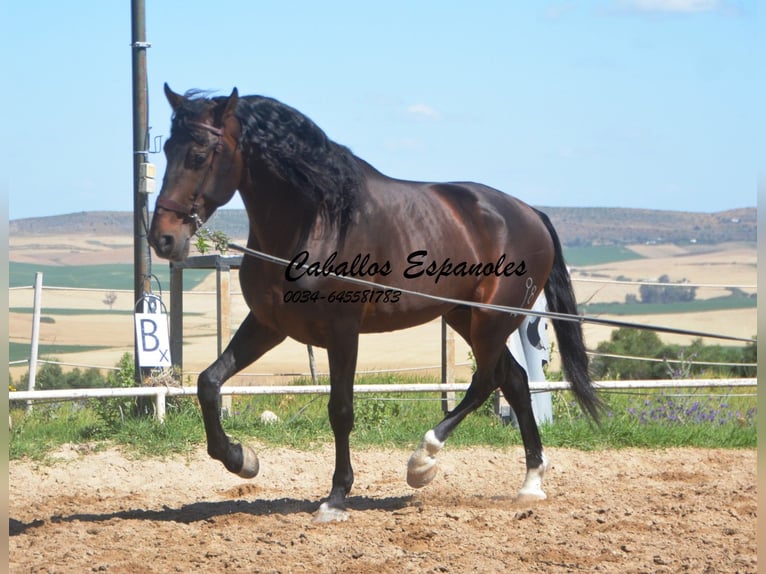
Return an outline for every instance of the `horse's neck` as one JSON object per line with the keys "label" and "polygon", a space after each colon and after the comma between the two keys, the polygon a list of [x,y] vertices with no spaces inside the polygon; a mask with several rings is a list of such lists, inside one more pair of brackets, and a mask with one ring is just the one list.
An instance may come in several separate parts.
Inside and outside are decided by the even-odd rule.
{"label": "horse's neck", "polygon": [[315,236],[322,226],[308,201],[283,181],[273,178],[261,178],[255,182],[243,182],[240,188],[240,194],[247,210],[249,221],[249,243],[252,247],[264,250],[271,254],[286,257],[291,257],[300,250],[305,242]]}

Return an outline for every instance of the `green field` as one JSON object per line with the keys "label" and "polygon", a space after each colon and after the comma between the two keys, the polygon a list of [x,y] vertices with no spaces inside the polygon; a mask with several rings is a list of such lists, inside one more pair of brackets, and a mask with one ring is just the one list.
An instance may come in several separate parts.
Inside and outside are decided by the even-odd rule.
{"label": "green field", "polygon": [[627,303],[622,302],[600,303],[595,303],[581,306],[580,311],[587,315],[599,315],[603,314],[616,315],[626,315],[667,314],[689,313],[735,309],[751,308],[755,309],[757,305],[757,298],[739,295],[728,296],[684,302],[668,303]]}
{"label": "green field", "polygon": [[[128,315],[132,316],[134,314],[132,310],[128,310],[110,309],[111,310],[97,309],[69,308],[57,308],[43,307],[42,312],[46,316],[52,316],[56,315],[65,316],[92,315]],[[9,313],[32,314],[34,310],[32,307],[9,307]]]}
{"label": "green field", "polygon": [[[36,272],[43,272],[43,286],[54,287],[91,288],[109,290],[132,290],[134,285],[134,266],[130,264],[112,264],[69,266],[56,266],[9,262],[9,287],[22,287],[34,285],[35,276]],[[211,271],[204,270],[184,270],[184,290],[190,290],[197,286]],[[168,291],[170,286],[169,277],[169,268],[167,264],[154,266],[152,272],[158,279],[163,290]]]}
{"label": "green field", "polygon": [[[105,346],[71,345],[57,344],[40,344],[38,348],[38,356],[42,358],[45,357],[58,357],[63,354],[70,353],[87,352],[108,349],[111,347]],[[19,361],[29,359],[30,355],[30,343],[9,342],[9,361]]]}
{"label": "green field", "polygon": [[642,256],[622,246],[612,245],[608,246],[564,247],[564,257],[568,265],[580,267],[622,261],[637,259],[642,259]]}

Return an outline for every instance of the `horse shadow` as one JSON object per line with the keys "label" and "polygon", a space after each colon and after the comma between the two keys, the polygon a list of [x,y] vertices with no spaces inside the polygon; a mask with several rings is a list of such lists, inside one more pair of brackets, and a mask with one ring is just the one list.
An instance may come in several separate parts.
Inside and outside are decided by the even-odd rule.
{"label": "horse shadow", "polygon": [[[96,523],[107,522],[113,519],[173,522],[188,524],[204,521],[210,522],[219,517],[235,514],[244,514],[254,516],[312,514],[319,506],[320,502],[314,500],[290,498],[281,498],[269,500],[243,500],[205,501],[186,504],[176,507],[165,506],[161,509],[131,509],[100,513],[75,513],[68,515],[55,515],[49,518],[52,524],[65,524],[77,521],[88,523]],[[368,511],[377,510],[391,512],[410,506],[413,495],[396,497],[374,498],[363,496],[352,496],[346,500],[348,511]],[[30,530],[44,525],[47,521],[38,518],[26,523],[10,517],[9,522],[9,536],[18,536]]]}

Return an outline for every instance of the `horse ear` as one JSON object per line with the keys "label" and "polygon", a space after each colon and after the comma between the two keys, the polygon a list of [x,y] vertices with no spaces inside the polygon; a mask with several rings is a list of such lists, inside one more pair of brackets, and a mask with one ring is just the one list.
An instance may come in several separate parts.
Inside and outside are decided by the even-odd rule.
{"label": "horse ear", "polygon": [[233,113],[235,112],[239,97],[238,95],[238,91],[236,87],[234,87],[227,101],[224,112],[224,118],[228,113]]}
{"label": "horse ear", "polygon": [[164,85],[164,91],[167,98],[171,106],[174,111],[182,104],[183,100],[183,96],[173,92],[166,82]]}
{"label": "horse ear", "polygon": [[236,110],[239,98],[237,88],[235,87],[230,95],[222,106],[218,108],[220,115],[216,114],[216,119],[226,128],[228,128],[230,134],[237,140],[241,134],[241,126],[236,116]]}

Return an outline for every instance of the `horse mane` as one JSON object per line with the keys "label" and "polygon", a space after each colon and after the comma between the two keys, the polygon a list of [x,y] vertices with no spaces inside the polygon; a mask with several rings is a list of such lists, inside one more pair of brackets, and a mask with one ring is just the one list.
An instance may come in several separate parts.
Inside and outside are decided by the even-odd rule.
{"label": "horse mane", "polygon": [[337,229],[342,240],[345,234],[363,184],[363,164],[348,148],[333,141],[309,118],[295,109],[272,98],[261,96],[245,96],[240,99],[235,113],[242,126],[241,142],[245,153],[257,155],[267,166],[271,172],[287,182],[313,206],[317,215],[321,215],[331,228]]}
{"label": "horse mane", "polygon": [[[336,228],[342,241],[345,235],[363,183],[364,162],[355,156],[348,148],[333,141],[309,118],[297,110],[272,98],[263,96],[244,96],[239,98],[235,114],[242,127],[241,145],[246,155],[254,155],[261,159],[272,173],[292,186],[314,210],[313,217],[321,215],[328,224],[328,230]],[[174,111],[170,135],[181,133],[194,139],[198,130],[193,123],[213,107],[225,101],[226,97],[208,97],[207,92],[193,89],[185,93],[183,103]],[[255,170],[252,161],[249,168]],[[251,173],[255,180],[257,174]]]}

